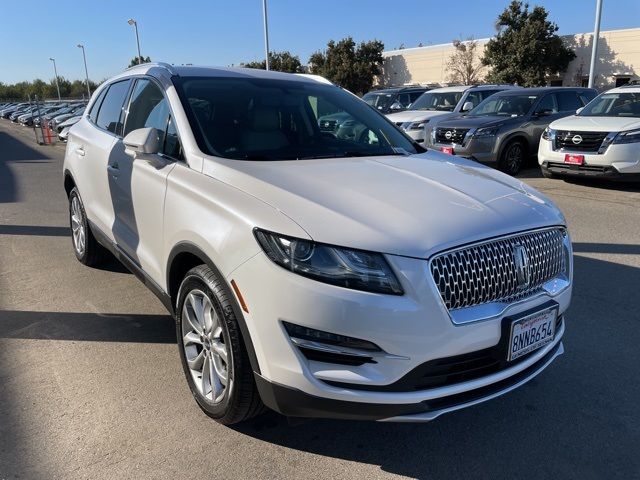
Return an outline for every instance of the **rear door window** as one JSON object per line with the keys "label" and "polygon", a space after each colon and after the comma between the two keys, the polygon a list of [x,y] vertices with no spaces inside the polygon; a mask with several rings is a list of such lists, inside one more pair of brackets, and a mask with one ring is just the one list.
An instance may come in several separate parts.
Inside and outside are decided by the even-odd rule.
{"label": "rear door window", "polygon": [[131,81],[125,80],[119,82],[113,83],[109,88],[100,107],[96,120],[96,124],[100,127],[108,131],[117,135],[121,135],[122,131],[122,112],[125,100],[128,93]]}
{"label": "rear door window", "polygon": [[100,93],[96,100],[93,104],[90,112],[89,117],[93,123],[96,123],[99,109],[106,93],[108,89],[109,88],[104,88]]}

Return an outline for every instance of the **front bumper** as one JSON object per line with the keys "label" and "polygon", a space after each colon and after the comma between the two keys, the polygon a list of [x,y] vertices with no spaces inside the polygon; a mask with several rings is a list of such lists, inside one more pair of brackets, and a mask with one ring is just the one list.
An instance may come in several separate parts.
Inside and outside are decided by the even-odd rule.
{"label": "front bumper", "polygon": [[[542,169],[561,176],[594,177],[616,180],[640,180],[640,144],[612,144],[601,154],[586,152],[573,152],[562,150],[553,150],[551,141],[541,139],[538,152],[538,161]],[[565,164],[565,155],[568,153],[584,155],[584,165]]]}
{"label": "front bumper", "polygon": [[[561,352],[564,326],[558,327],[554,342],[511,366],[481,377],[425,389],[390,390],[386,389],[429,361],[467,354],[495,347],[503,336],[503,319],[538,308],[550,301],[557,303],[560,316],[569,307],[571,286],[554,295],[544,294],[510,305],[498,316],[460,324],[454,324],[437,291],[426,260],[388,255],[388,260],[405,290],[402,296],[383,295],[351,290],[322,283],[291,273],[276,265],[261,252],[227,275],[228,282],[234,281],[242,295],[248,310],[244,315],[260,369],[260,376],[257,380],[264,402],[273,409],[290,416],[320,416],[338,418],[385,419],[398,416],[421,415],[429,419],[445,412],[483,401],[511,390],[536,375]],[[295,345],[285,329],[284,322],[369,341],[379,346],[387,355],[374,356],[375,361],[358,365],[343,365],[310,359]],[[546,357],[556,347],[555,353]]]}
{"label": "front bumper", "polygon": [[268,381],[259,374],[255,374],[257,388],[265,405],[283,415],[295,417],[329,418],[355,420],[371,420],[391,422],[425,422],[433,420],[443,414],[478,404],[505,394],[525,384],[539,374],[559,356],[565,352],[563,344],[559,339],[542,352],[537,360],[528,367],[503,379],[491,384],[459,394],[410,404],[378,404],[336,400],[313,396],[299,390]]}
{"label": "front bumper", "polygon": [[462,145],[456,144],[449,144],[433,143],[431,147],[434,149],[439,150],[444,147],[449,147],[453,148],[453,154],[484,163],[494,163],[498,161],[498,151],[497,146],[499,142],[495,136],[494,137],[476,138],[471,137],[465,140]]}

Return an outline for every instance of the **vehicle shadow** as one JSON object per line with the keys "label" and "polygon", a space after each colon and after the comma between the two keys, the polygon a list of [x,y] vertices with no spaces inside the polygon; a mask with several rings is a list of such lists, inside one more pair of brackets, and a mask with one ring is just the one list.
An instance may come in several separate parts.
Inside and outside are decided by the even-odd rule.
{"label": "vehicle shadow", "polygon": [[56,312],[44,312],[0,310],[0,339],[70,340],[77,341],[154,343],[176,343],[175,323],[170,315],[138,315]]}
{"label": "vehicle shadow", "polygon": [[14,175],[8,164],[22,162],[38,162],[46,161],[50,157],[31,147],[5,132],[0,132],[0,203],[7,203],[19,201],[19,189]]}
{"label": "vehicle shadow", "polygon": [[[300,425],[290,425],[284,417],[270,413],[233,429],[248,436],[295,450],[352,461],[377,465],[385,472],[416,478],[633,478],[640,470],[640,459],[632,453],[640,441],[640,418],[637,414],[637,402],[640,397],[640,385],[634,381],[640,361],[640,313],[637,288],[640,268],[576,255],[573,303],[566,315],[567,328],[564,340],[566,353],[538,377],[515,391],[486,403],[443,416],[428,424],[395,424],[322,420],[309,420]],[[638,253],[638,246],[579,243],[575,251],[582,253]]]}

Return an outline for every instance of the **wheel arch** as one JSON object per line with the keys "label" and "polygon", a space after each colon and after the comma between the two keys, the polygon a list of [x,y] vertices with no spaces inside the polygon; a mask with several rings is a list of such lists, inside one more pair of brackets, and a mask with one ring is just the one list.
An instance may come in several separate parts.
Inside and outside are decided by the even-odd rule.
{"label": "wheel arch", "polygon": [[64,172],[64,187],[67,197],[68,198],[69,198],[71,191],[75,186],[76,188],[76,183],[74,178],[70,171],[67,168]]}
{"label": "wheel arch", "polygon": [[224,290],[231,302],[235,317],[238,321],[243,342],[246,348],[253,371],[259,374],[260,369],[252,340],[243,314],[235,294],[225,278],[221,273],[209,256],[206,255],[203,250],[193,243],[189,242],[180,242],[172,248],[167,261],[166,278],[167,292],[171,299],[171,304],[174,311],[176,309],[177,298],[180,285],[186,273],[192,268],[198,265],[205,264],[221,279]]}
{"label": "wheel arch", "polygon": [[531,149],[532,147],[527,137],[524,133],[520,132],[514,132],[505,137],[501,144],[498,156],[498,160],[501,158],[504,152],[509,145],[515,141],[521,142],[524,146],[527,157],[531,157],[532,153]]}

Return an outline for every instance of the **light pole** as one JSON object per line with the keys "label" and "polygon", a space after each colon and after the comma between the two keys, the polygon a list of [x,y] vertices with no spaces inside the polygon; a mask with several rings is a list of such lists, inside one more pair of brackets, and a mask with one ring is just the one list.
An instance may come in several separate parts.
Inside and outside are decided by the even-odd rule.
{"label": "light pole", "polygon": [[596,5],[596,13],[594,30],[592,50],[591,56],[589,76],[588,87],[593,88],[594,81],[595,77],[595,67],[597,56],[597,52],[601,19],[602,0],[597,0]]}
{"label": "light pole", "polygon": [[50,57],[50,61],[54,62],[53,63],[55,78],[57,90],[58,97],[59,101],[61,100],[61,96],[60,92],[59,83],[55,59]]}
{"label": "light pole", "polygon": [[82,49],[86,79],[86,83],[88,95],[88,99],[90,99],[91,95],[87,66],[86,57],[84,46],[85,45],[79,44],[78,43],[77,47]]}
{"label": "light pole", "polygon": [[265,62],[266,70],[269,70],[269,46],[268,29],[267,6],[267,0],[263,0],[263,12],[264,28],[265,50]]}
{"label": "light pole", "polygon": [[138,54],[139,64],[143,63],[142,57],[140,51],[140,46],[137,22],[135,19],[129,18],[128,22],[129,25],[134,26],[136,38],[137,46],[137,50]]}

